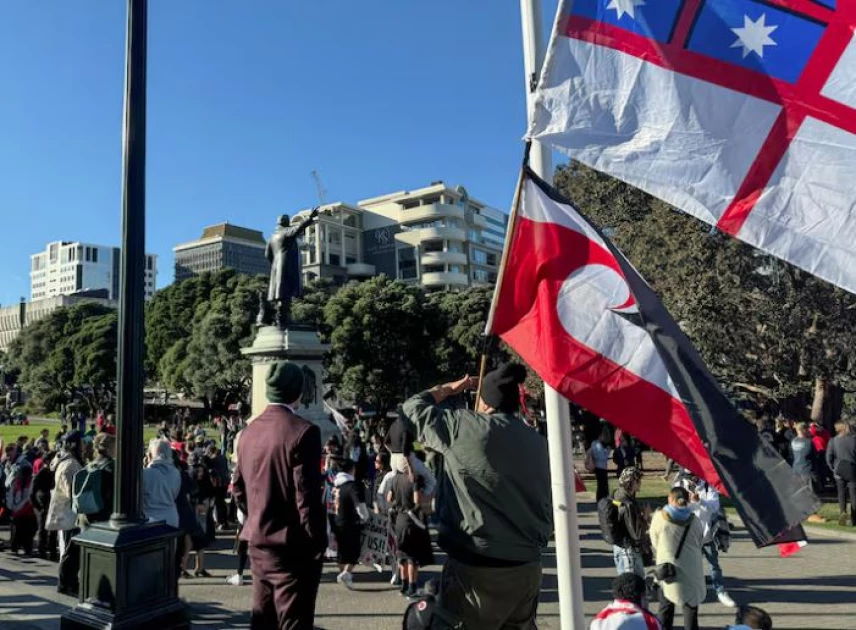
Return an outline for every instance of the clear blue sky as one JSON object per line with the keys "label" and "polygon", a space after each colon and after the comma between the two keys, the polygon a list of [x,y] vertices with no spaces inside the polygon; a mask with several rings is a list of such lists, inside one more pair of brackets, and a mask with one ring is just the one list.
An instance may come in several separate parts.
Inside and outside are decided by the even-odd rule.
{"label": "clear blue sky", "polygon": [[[172,246],[199,236],[204,225],[226,221],[270,232],[277,215],[313,205],[317,197],[309,171],[319,169],[329,200],[351,201],[400,189],[415,188],[438,179],[467,186],[471,194],[505,211],[509,207],[521,154],[525,121],[519,5],[515,0],[387,0],[294,2],[282,0],[151,0],[149,18],[147,201],[147,250],[159,255],[159,287],[173,281]],[[121,137],[124,58],[125,3],[121,1],[6,0],[0,12],[0,305],[29,295],[29,256],[54,240],[82,240],[107,245],[120,243]],[[551,20],[557,0],[545,0],[545,21]]]}

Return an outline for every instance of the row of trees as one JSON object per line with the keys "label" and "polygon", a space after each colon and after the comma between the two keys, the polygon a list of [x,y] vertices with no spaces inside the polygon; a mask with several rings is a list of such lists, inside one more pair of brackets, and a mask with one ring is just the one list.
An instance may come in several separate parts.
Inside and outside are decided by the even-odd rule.
{"label": "row of trees", "polygon": [[[856,380],[856,359],[851,332],[856,329],[856,297],[720,233],[633,188],[575,163],[556,170],[556,185],[599,225],[609,229],[616,243],[661,296],[669,310],[694,341],[711,370],[735,396],[800,414],[810,408],[812,418],[829,422],[837,417]],[[331,349],[327,362],[328,386],[340,400],[369,403],[381,411],[390,409],[403,397],[447,377],[476,372],[484,344],[482,334],[493,290],[485,288],[428,294],[411,285],[379,277],[335,291],[328,281],[310,282],[304,297],[293,305],[295,319],[316,326]],[[259,293],[265,290],[267,279],[224,272],[199,276],[159,291],[146,307],[146,372],[150,383],[202,400],[209,409],[217,410],[248,396],[251,367],[239,349],[252,343]],[[94,407],[109,403],[115,394],[115,312],[90,304],[59,312],[30,327],[11,345],[6,363],[19,373],[19,382],[39,408],[50,409],[77,398]],[[532,376],[529,389],[537,399],[542,395],[538,379]],[[492,364],[510,353],[501,347],[492,351]]]}
{"label": "row of trees", "polygon": [[[317,326],[323,342],[332,345],[326,364],[330,394],[342,400],[370,404],[382,412],[393,408],[402,398],[447,377],[476,372],[483,345],[482,334],[493,291],[482,287],[463,292],[427,294],[418,288],[383,276],[335,290],[328,280],[310,282],[302,299],[294,301],[293,314],[297,321]],[[267,288],[267,278],[260,276],[251,277],[228,270],[213,274],[206,274],[169,286],[155,295],[146,308],[146,373],[149,384],[200,399],[210,411],[220,411],[249,395],[251,366],[239,351],[253,342],[259,294]],[[91,303],[56,312],[25,330],[11,346],[7,362],[18,372],[18,382],[28,393],[34,408],[52,410],[79,399],[92,409],[109,407],[115,394],[116,312]],[[493,364],[505,355],[498,348],[491,353]]]}
{"label": "row of trees", "polygon": [[5,361],[5,367],[8,372],[28,394],[38,409],[54,410],[67,403],[77,400],[91,409],[110,407],[115,399],[116,386],[117,312],[94,302],[69,309],[61,309],[28,327],[10,346]]}

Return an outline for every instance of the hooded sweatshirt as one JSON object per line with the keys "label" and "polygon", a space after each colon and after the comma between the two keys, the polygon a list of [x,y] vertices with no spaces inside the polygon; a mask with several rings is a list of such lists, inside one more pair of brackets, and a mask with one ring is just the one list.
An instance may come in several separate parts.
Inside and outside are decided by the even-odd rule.
{"label": "hooded sweatshirt", "polygon": [[150,466],[144,469],[142,478],[143,500],[143,511],[148,518],[153,521],[161,520],[174,527],[179,527],[179,519],[176,503],[181,487],[181,475],[171,460],[159,459],[153,461]]}

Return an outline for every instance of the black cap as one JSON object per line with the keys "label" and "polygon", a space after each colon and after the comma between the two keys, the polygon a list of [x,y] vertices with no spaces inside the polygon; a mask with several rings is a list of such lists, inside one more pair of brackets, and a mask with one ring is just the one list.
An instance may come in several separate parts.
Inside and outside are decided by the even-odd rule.
{"label": "black cap", "polygon": [[519,364],[512,363],[502,365],[485,376],[481,392],[481,398],[488,405],[497,410],[510,413],[518,410],[520,401],[519,386],[524,383],[527,375],[525,367]]}
{"label": "black cap", "polygon": [[74,430],[67,433],[63,436],[62,441],[64,445],[71,445],[77,443],[82,443],[83,438],[83,434],[78,430]]}

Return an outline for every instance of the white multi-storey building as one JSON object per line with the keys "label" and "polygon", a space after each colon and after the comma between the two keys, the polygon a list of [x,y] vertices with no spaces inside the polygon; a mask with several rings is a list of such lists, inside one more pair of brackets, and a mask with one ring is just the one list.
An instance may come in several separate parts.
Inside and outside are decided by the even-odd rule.
{"label": "white multi-storey building", "polygon": [[507,215],[471,197],[462,186],[452,188],[441,182],[434,182],[428,187],[412,191],[403,191],[363,200],[357,204],[364,209],[363,220],[365,247],[365,262],[391,277],[418,283],[427,289],[455,289],[481,284],[491,284],[496,281],[507,225]]}
{"label": "white multi-storey building", "polygon": [[[118,300],[120,279],[120,252],[119,248],[76,242],[60,242],[48,243],[45,251],[31,256],[31,297],[33,301],[57,296],[70,295],[84,291],[106,290],[109,300]],[[157,266],[157,256],[149,254],[146,258],[145,294],[147,299],[152,296],[156,288]]]}
{"label": "white multi-storey building", "polygon": [[[363,209],[341,202],[321,206],[316,222],[303,233],[302,260],[302,270],[305,282],[318,278],[330,278],[336,286],[340,286],[352,279],[362,279],[376,275],[374,266],[365,264],[363,257]],[[292,225],[299,225],[311,212],[310,208],[297,213],[292,220]]]}

